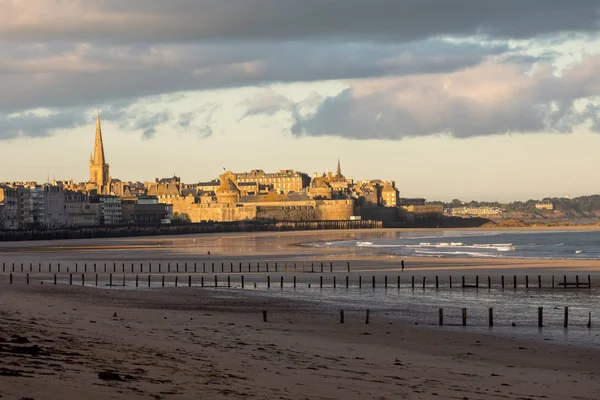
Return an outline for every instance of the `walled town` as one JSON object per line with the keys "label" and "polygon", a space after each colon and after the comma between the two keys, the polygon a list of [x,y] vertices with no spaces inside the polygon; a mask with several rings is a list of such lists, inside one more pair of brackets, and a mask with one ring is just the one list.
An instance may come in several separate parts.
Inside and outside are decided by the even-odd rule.
{"label": "walled town", "polygon": [[249,221],[334,221],[367,219],[400,226],[416,217],[443,214],[443,206],[425,205],[425,199],[402,199],[394,181],[370,180],[355,181],[344,176],[339,159],[336,172],[308,174],[292,170],[282,170],[272,173],[261,170],[239,173],[223,170],[218,179],[196,183],[184,184],[178,176],[156,179],[152,182],[126,182],[111,177],[104,150],[99,114],[96,121],[95,144],[89,163],[90,181],[80,183],[56,180],[43,184],[32,182],[0,182],[0,230],[51,229],[70,227],[83,227],[127,225],[151,225],[179,223]]}

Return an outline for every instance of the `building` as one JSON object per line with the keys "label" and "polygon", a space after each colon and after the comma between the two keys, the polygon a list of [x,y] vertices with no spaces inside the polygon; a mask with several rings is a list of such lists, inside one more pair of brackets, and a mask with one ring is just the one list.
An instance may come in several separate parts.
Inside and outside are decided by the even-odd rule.
{"label": "building", "polygon": [[410,213],[418,215],[443,215],[444,210],[442,205],[411,205],[407,206],[403,206],[401,207]]}
{"label": "building", "polygon": [[554,208],[554,206],[552,202],[546,201],[544,202],[539,202],[535,204],[536,209],[541,210],[548,210],[552,211]]}
{"label": "building", "polygon": [[44,195],[45,225],[46,228],[59,228],[67,225],[67,216],[65,202],[65,193],[61,186],[43,185]]}
{"label": "building", "polygon": [[46,218],[44,193],[44,188],[41,186],[23,186],[17,188],[19,211],[19,229],[33,229],[46,227]]}
{"label": "building", "polygon": [[388,207],[397,207],[399,200],[399,192],[395,186],[395,182],[391,181],[386,183],[385,184],[381,191],[382,202],[381,202],[383,206]]}
{"label": "building", "polygon": [[504,212],[502,209],[497,207],[488,207],[484,206],[482,207],[458,207],[449,209],[449,214],[456,216],[485,216],[498,215]]}
{"label": "building", "polygon": [[310,184],[310,178],[304,173],[291,170],[281,170],[276,173],[265,173],[263,170],[257,169],[247,173],[234,173],[233,181],[237,184],[243,185],[248,183],[252,183],[254,187],[260,186],[264,187],[266,191],[273,190],[285,194],[292,192],[299,192]]}
{"label": "building", "polygon": [[119,197],[111,195],[100,195],[95,197],[90,198],[90,203],[95,204],[99,204],[99,221],[100,225],[117,225],[122,223],[122,207],[121,200]]}
{"label": "building", "polygon": [[100,221],[100,203],[91,203],[88,195],[81,192],[67,190],[64,192],[65,198],[65,211],[67,219],[67,225],[73,227],[90,227],[99,225]]}
{"label": "building", "polygon": [[90,156],[89,168],[90,172],[90,189],[95,189],[98,194],[106,194],[110,193],[110,183],[109,166],[106,162],[105,159],[99,114],[98,113],[96,124],[96,133],[94,147],[94,152]]}
{"label": "building", "polygon": [[4,185],[0,185],[0,203],[2,206],[2,217],[0,220],[0,229],[7,230],[15,230],[19,229],[19,199],[16,188]]}
{"label": "building", "polygon": [[143,196],[137,197],[121,199],[121,213],[122,223],[140,225],[160,225],[162,221],[168,218],[167,205],[159,203],[158,198],[153,196]]}

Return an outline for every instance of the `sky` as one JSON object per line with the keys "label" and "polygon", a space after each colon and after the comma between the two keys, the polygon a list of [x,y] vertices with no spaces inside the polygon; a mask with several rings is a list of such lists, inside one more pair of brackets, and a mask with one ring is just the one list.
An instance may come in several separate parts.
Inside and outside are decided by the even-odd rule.
{"label": "sky", "polygon": [[136,182],[178,175],[186,184],[213,179],[225,169],[234,171],[295,169],[311,174],[335,170],[339,158],[345,175],[356,180],[371,179],[394,180],[402,197],[424,197],[430,200],[524,200],[600,193],[600,106],[599,1],[590,0],[79,0],[0,0],[0,181],[64,179],[89,180],[88,164],[94,141],[96,112],[100,111],[106,156],[112,177]]}

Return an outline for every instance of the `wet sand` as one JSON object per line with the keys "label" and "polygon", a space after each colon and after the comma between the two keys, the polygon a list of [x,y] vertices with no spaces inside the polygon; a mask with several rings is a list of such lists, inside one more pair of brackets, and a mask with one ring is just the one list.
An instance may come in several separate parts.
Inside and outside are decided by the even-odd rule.
{"label": "wet sand", "polygon": [[[600,351],[553,343],[475,334],[467,329],[450,333],[374,315],[367,326],[363,315],[349,314],[341,325],[338,314],[316,303],[249,295],[240,290],[188,288],[159,288],[148,290],[110,290],[68,285],[40,285],[38,278],[28,286],[21,281],[10,286],[3,272],[0,287],[0,397],[12,399],[118,398],[191,399],[201,398],[314,399],[428,399],[432,398],[481,399],[566,399],[571,398],[594,399],[600,397]],[[242,262],[333,262],[340,274],[350,261],[353,273],[387,274],[397,270],[399,259],[337,250],[297,247],[301,242],[362,236],[360,232],[328,232],[324,233],[299,233],[93,240],[0,245],[0,261],[7,263],[63,263],[73,268],[74,263],[136,262]],[[504,273],[531,271],[577,272],[584,271],[600,272],[600,264],[595,261],[483,260],[406,259],[407,269],[420,274],[435,274],[445,270]],[[120,380],[100,379],[98,373],[115,372]],[[262,310],[268,311],[268,322],[262,322]]]}

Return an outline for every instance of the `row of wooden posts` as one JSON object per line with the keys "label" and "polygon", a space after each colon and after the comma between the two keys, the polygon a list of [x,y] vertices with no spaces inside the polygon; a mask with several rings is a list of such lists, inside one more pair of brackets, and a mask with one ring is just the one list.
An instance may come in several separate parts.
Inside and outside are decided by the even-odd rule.
{"label": "row of wooden posts", "polygon": [[[587,288],[591,288],[591,278],[589,274],[587,277],[587,282],[580,282],[577,274],[575,282],[569,282],[566,275],[563,275],[563,282],[559,282],[558,286],[563,288],[574,287],[578,288],[582,287]],[[463,275],[461,288],[479,288],[479,281],[477,276],[475,285],[466,284],[465,278]],[[384,278],[383,288],[387,289],[389,287],[387,274]],[[350,276],[345,276],[345,287],[350,288]],[[371,288],[376,289],[376,276],[372,276]],[[337,288],[338,284],[335,274],[332,278],[333,288]],[[363,285],[362,276],[358,276],[358,287],[362,289]],[[415,276],[411,276],[411,288],[415,290]],[[109,285],[113,287],[113,273],[109,274]],[[268,289],[271,287],[271,276],[269,275],[266,280]],[[401,278],[398,274],[397,279],[397,289],[401,288]],[[231,288],[231,276],[227,274],[227,286]],[[188,275],[188,286],[192,287],[192,275]],[[319,283],[321,289],[325,283],[322,274]],[[151,286],[151,279],[152,275],[147,275],[148,288]],[[293,275],[293,287],[296,288],[297,284],[297,277]],[[542,288],[542,283],[541,276],[538,276],[538,288]],[[422,284],[422,288],[426,290],[426,277],[423,277]],[[9,273],[9,284],[13,284],[13,273]],[[85,286],[85,274],[81,274],[81,284]],[[174,285],[178,287],[179,276],[175,275]],[[436,275],[435,284],[435,288],[439,289],[439,280]],[[517,288],[517,276],[514,276],[513,284],[515,289]],[[505,289],[505,283],[504,276],[502,276],[501,283],[501,287]],[[136,287],[139,287],[139,275],[135,276]],[[69,273],[69,280],[71,286],[73,282],[73,274]],[[218,276],[214,275],[215,287],[218,287]],[[491,278],[488,276],[488,289],[492,288]],[[241,276],[241,288],[245,287],[243,274]],[[25,277],[28,285],[30,281],[30,275],[28,272]],[[96,287],[98,284],[98,278],[99,274],[95,273],[95,279]],[[165,275],[162,275],[162,286],[165,286]],[[281,287],[283,287],[284,276],[280,276]],[[529,279],[526,275],[526,288],[529,288]],[[552,288],[555,288],[555,279],[552,275]],[[126,279],[126,275],[123,273],[123,286],[125,286]],[[54,275],[54,285],[58,281],[56,272]],[[201,286],[204,286],[204,276],[201,276]],[[452,288],[452,279],[450,279],[450,288]]]}
{"label": "row of wooden posts", "polygon": [[[281,266],[278,262],[272,263],[270,267],[268,262],[258,262],[254,263],[248,262],[246,267],[242,262],[236,263],[230,262],[228,268],[225,262],[221,262],[220,269],[220,273],[231,272],[229,273],[238,272],[258,272],[278,272]],[[218,263],[207,263],[203,261],[201,271],[197,262],[194,262],[192,267],[191,262],[188,269],[188,262],[182,263],[181,268],[178,261],[172,269],[171,263],[167,263],[165,272],[169,273],[174,272],[214,273],[218,271],[219,267]],[[295,263],[284,263],[282,272],[315,272],[319,271],[319,263],[310,263],[310,271],[307,263]],[[326,263],[320,262],[320,273],[327,272],[327,268],[332,274],[334,266],[332,262]],[[38,273],[44,272],[41,263],[38,263],[37,268],[31,263],[29,263],[29,272],[33,273],[36,268]],[[90,268],[90,272],[101,272],[95,262]],[[18,272],[18,267],[12,262],[12,271],[9,266],[9,272]],[[110,267],[104,262],[103,269],[104,273],[110,272]],[[59,262],[55,267],[55,272],[61,273],[61,265]],[[144,273],[144,263],[139,263],[139,273]],[[82,272],[88,272],[88,264],[84,263],[82,267]],[[158,263],[158,273],[163,273],[163,268],[162,263]],[[23,262],[20,265],[20,272],[26,272],[26,268]],[[113,263],[112,269],[113,274],[117,272],[117,263]],[[122,273],[126,273],[126,266],[123,262],[120,269]],[[52,274],[53,266],[49,262],[47,272]],[[135,263],[131,263],[130,273],[135,273]],[[148,263],[147,273],[152,273],[152,263]],[[7,268],[7,264],[3,261],[2,268],[2,272],[6,272]],[[75,262],[75,273],[79,273],[79,264]],[[346,262],[346,266],[347,272],[350,272],[350,262]],[[68,267],[66,267],[66,273],[70,272]]]}
{"label": "row of wooden posts", "polygon": [[[563,327],[566,328],[569,326],[569,307],[564,307],[564,312]],[[488,323],[490,327],[494,327],[494,309],[489,307],[488,312]],[[543,320],[543,307],[538,307],[538,327],[540,328],[544,327]],[[467,326],[467,308],[461,308],[462,320],[462,326]],[[442,326],[444,325],[444,309],[440,307],[439,312],[439,325]],[[365,324],[369,324],[370,320],[370,310],[367,308],[365,318]],[[344,310],[340,310],[340,323],[344,324],[345,320],[344,315]],[[263,322],[267,322],[267,310],[262,310],[263,318]],[[589,317],[587,325],[588,328],[591,328],[591,312],[589,312]],[[513,326],[517,326],[514,323]]]}

